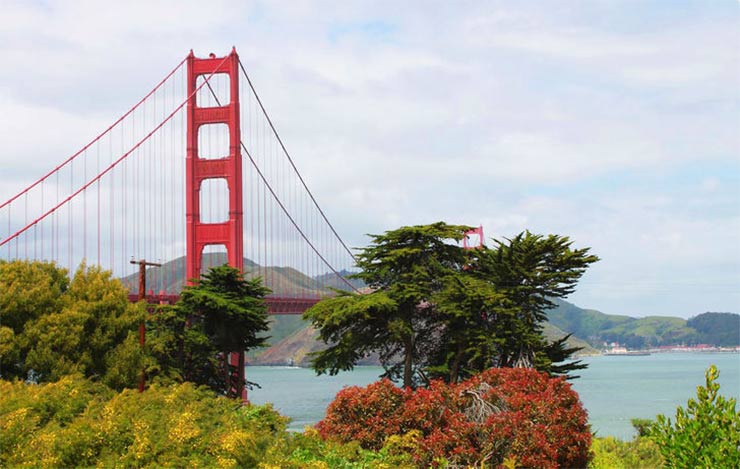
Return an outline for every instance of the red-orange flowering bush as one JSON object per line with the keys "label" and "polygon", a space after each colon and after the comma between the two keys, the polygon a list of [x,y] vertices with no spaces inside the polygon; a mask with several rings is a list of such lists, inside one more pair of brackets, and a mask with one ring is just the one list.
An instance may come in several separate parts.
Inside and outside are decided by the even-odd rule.
{"label": "red-orange flowering bush", "polygon": [[344,442],[357,441],[366,449],[380,449],[387,437],[396,434],[402,433],[401,422],[401,413],[404,405],[406,392],[394,385],[389,380],[385,379],[371,384],[364,388],[357,386],[345,388],[339,392],[327,409],[327,415],[325,419],[318,423],[316,427],[320,434],[325,437],[330,436]]}
{"label": "red-orange flowering bush", "polygon": [[398,388],[385,379],[363,388],[355,387],[343,389],[328,408],[326,418],[316,426],[323,438],[333,438],[345,442],[356,440],[365,448],[381,449],[389,436],[416,431],[418,435],[413,456],[419,466],[426,467],[442,460],[457,464],[484,464],[496,467],[506,460],[520,467],[554,468],[561,467],[587,467],[591,438],[586,415],[577,395],[563,378],[554,378],[531,369],[500,369],[489,370],[454,386],[435,381],[428,387],[415,390]]}

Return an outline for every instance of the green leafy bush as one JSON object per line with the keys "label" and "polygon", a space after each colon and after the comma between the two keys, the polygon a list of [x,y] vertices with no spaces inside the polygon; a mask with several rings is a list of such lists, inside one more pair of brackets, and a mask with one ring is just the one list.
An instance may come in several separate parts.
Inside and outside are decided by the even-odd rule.
{"label": "green leafy bush", "polygon": [[631,441],[623,441],[610,437],[593,439],[592,448],[593,458],[589,466],[593,469],[657,469],[663,467],[664,462],[657,444],[649,438],[639,436]]}
{"label": "green leafy bush", "polygon": [[687,408],[677,407],[675,421],[662,415],[657,415],[657,422],[650,431],[650,435],[657,443],[668,467],[740,468],[740,413],[736,409],[736,399],[732,398],[727,399],[719,394],[720,384],[715,382],[719,376],[719,372],[713,364],[705,373],[706,385],[697,387],[697,399],[688,399]]}
{"label": "green leafy bush", "polygon": [[53,263],[14,261],[0,263],[0,315],[2,319],[0,330],[0,371],[3,379],[31,379],[38,382],[53,382],[66,375],[78,373],[103,382],[116,390],[136,385],[142,369],[153,364],[138,345],[138,325],[145,317],[143,306],[129,303],[127,291],[119,280],[113,278],[111,272],[81,264],[70,282],[66,277],[67,271]]}
{"label": "green leafy bush", "polygon": [[639,418],[634,418],[630,420],[632,425],[635,430],[636,430],[639,437],[648,436],[652,430],[653,426],[655,425],[655,421],[651,419]]}
{"label": "green leafy bush", "polygon": [[324,440],[314,428],[307,428],[303,433],[289,434],[286,438],[280,439],[267,454],[265,459],[259,466],[263,469],[302,469],[306,468],[327,469],[384,469],[407,468],[415,467],[408,452],[403,447],[404,441],[397,441],[378,451],[363,449],[358,442],[341,443],[335,440]]}

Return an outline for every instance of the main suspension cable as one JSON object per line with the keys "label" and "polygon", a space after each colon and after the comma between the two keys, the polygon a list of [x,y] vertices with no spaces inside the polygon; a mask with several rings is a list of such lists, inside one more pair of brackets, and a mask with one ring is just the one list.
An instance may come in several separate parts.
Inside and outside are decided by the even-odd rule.
{"label": "main suspension cable", "polygon": [[[17,237],[39,222],[55,212],[93,184],[98,181],[136,150],[185,106],[188,102],[211,78],[216,72],[212,72],[204,79],[204,83],[200,85],[179,105],[161,122],[126,152],[96,176],[80,187],[80,188],[43,214],[0,242],[0,248],[13,239],[17,239]],[[225,57],[219,67],[225,62],[228,57]],[[43,178],[36,183],[42,182]],[[64,163],[65,164],[71,159]]]}
{"label": "main suspension cable", "polygon": [[[349,287],[356,292],[360,292],[357,288],[336,270],[319,251],[310,240],[294,219],[268,181],[242,140],[240,144],[255,170],[272,196],[283,212],[301,236],[311,248],[314,252],[332,272],[336,275]],[[209,83],[207,83],[208,88],[210,91],[218,106],[223,106]],[[331,227],[331,225],[323,214],[322,215],[327,224]],[[337,237],[341,243],[341,238],[334,232]],[[334,231],[333,226],[331,231]]]}
{"label": "main suspension cable", "polygon": [[44,181],[49,177],[75,159],[81,154],[98,141],[131,114],[145,101],[157,91],[185,62],[188,58],[185,58],[156,85],[153,89],[131,108],[117,120],[81,149],[26,188],[0,205],[0,209],[11,203]]}
{"label": "main suspension cable", "polygon": [[326,216],[308,187],[281,139],[266,110],[254,86],[240,59],[239,65],[242,72],[247,80],[248,84],[254,95],[261,110],[278,142],[292,167],[297,175],[301,183],[324,220],[345,250],[355,262],[357,260],[351,250],[345,243]]}

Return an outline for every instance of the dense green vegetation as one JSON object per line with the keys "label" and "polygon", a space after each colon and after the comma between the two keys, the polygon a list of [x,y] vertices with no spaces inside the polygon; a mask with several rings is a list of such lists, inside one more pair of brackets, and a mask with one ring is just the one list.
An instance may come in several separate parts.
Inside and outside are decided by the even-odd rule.
{"label": "dense green vegetation", "polygon": [[103,385],[77,375],[68,375],[53,383],[34,385],[18,381],[0,381],[0,433],[3,443],[0,447],[0,467],[83,467],[87,466],[118,467],[254,467],[265,458],[268,450],[285,431],[286,420],[269,407],[241,406],[226,398],[218,397],[206,388],[199,388],[189,383],[166,386],[153,385],[145,393],[129,390],[118,393]]}
{"label": "dense green vegetation", "polygon": [[664,466],[664,461],[659,446],[651,439],[643,436],[639,436],[632,441],[623,441],[612,437],[598,438],[594,439],[591,446],[593,456],[588,468],[595,469],[658,469]]}
{"label": "dense green vegetation", "polygon": [[129,303],[127,293],[119,281],[111,278],[111,274],[98,268],[81,265],[70,282],[66,270],[50,263],[36,262],[0,262],[0,374],[3,379],[28,379],[34,382],[53,382],[68,374],[77,373],[98,380],[117,390],[133,385],[144,368],[153,365],[153,360],[141,351],[138,342],[137,327],[146,315],[143,306]]}
{"label": "dense green vegetation", "polygon": [[168,377],[178,376],[183,380],[208,386],[218,393],[227,394],[234,391],[229,387],[230,375],[238,371],[221,359],[229,353],[252,349],[263,345],[267,339],[260,334],[268,329],[267,309],[263,297],[270,291],[263,287],[259,278],[248,280],[235,268],[224,265],[212,269],[201,277],[198,284],[184,288],[177,304],[173,307],[167,306],[161,307],[158,313],[150,317],[149,342],[148,348],[155,357],[160,368],[158,373]]}
{"label": "dense green vegetation", "polygon": [[366,294],[347,293],[320,302],[303,314],[316,329],[327,348],[314,354],[313,367],[319,373],[331,373],[351,369],[360,359],[376,352],[385,371],[384,376],[410,386],[428,383],[432,377],[455,383],[491,367],[531,367],[557,374],[581,368],[578,362],[563,364],[577,349],[567,347],[564,340],[548,342],[542,333],[548,310],[554,306],[552,299],[564,297],[573,291],[578,280],[590,264],[598,260],[585,249],[573,249],[568,237],[536,235],[526,232],[508,240],[494,240],[495,247],[465,250],[452,242],[461,240],[470,227],[440,223],[406,227],[371,236],[372,243],[358,254],[357,263],[361,271],[356,276],[364,281],[372,291]]}

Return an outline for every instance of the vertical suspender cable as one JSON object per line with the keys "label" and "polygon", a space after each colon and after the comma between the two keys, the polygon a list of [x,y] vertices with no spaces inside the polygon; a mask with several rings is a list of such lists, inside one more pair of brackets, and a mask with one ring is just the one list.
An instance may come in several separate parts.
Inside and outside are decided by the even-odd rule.
{"label": "vertical suspender cable", "polygon": [[[42,223],[41,228],[40,242],[41,244],[41,256],[43,260],[46,260],[45,253],[45,245],[44,240],[45,236],[44,231],[44,226]],[[45,189],[45,180],[41,184],[41,211],[44,212],[44,205],[45,199],[44,195]]]}
{"label": "vertical suspender cable", "polygon": [[[97,265],[100,266],[101,264],[101,218],[100,220],[101,212],[101,183],[100,181],[96,184],[97,196],[97,214],[96,218],[97,222]],[[96,147],[96,174],[99,174],[100,168],[100,144],[101,143],[97,142]]]}

